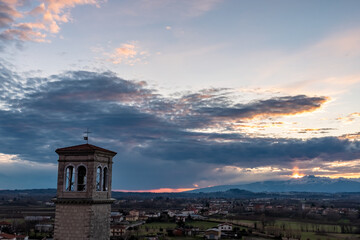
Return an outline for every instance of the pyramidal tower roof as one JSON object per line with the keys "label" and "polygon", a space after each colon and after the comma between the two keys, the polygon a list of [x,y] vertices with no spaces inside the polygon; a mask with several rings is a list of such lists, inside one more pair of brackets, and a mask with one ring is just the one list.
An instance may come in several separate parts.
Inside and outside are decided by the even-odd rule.
{"label": "pyramidal tower roof", "polygon": [[74,153],[78,152],[85,153],[95,153],[96,151],[108,153],[112,154],[114,156],[118,153],[99,147],[94,145],[88,144],[82,144],[80,145],[73,146],[62,148],[57,148],[55,152],[59,154]]}

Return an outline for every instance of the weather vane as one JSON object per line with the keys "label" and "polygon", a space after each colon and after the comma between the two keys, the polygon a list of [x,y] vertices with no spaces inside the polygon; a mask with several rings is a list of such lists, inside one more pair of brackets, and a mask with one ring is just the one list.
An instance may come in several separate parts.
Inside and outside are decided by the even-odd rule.
{"label": "weather vane", "polygon": [[84,135],[84,140],[86,140],[88,145],[88,135],[88,134],[92,132],[89,132],[89,128],[86,128],[88,129],[84,132],[86,135],[85,137]]}

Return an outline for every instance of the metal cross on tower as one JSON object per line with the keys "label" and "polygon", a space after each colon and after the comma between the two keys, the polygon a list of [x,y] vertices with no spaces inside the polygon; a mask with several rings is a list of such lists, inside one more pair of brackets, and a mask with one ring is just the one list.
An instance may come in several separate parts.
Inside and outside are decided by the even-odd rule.
{"label": "metal cross on tower", "polygon": [[89,132],[89,131],[88,127],[87,129],[84,133],[87,135],[85,137],[84,135],[84,140],[86,140],[87,141],[87,145],[88,143],[88,134],[92,132]]}

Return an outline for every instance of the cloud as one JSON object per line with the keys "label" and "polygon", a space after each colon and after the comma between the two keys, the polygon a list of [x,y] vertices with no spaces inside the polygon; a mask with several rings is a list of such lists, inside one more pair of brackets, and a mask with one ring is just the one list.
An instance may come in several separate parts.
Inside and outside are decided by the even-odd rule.
{"label": "cloud", "polygon": [[196,161],[229,165],[229,164],[246,167],[257,167],[270,164],[275,165],[281,165],[285,166],[290,164],[294,161],[308,161],[315,158],[322,159],[326,161],[348,160],[360,158],[360,147],[359,143],[353,144],[346,140],[341,140],[337,138],[333,137],[315,138],[304,141],[297,139],[288,139],[240,138],[236,141],[224,141],[230,139],[223,136],[223,142],[216,141],[184,138],[180,140],[158,140],[153,143],[153,147],[140,147],[136,149],[145,155],[168,160],[177,161],[191,160]]}
{"label": "cloud", "polygon": [[355,140],[359,141],[360,139],[360,132],[355,133],[345,134],[339,137],[341,139]]}
{"label": "cloud", "polygon": [[31,13],[38,12],[42,14],[43,22],[48,26],[48,30],[52,33],[58,33],[60,29],[59,24],[68,22],[70,21],[70,17],[69,13],[65,10],[75,7],[77,5],[82,5],[89,4],[96,5],[99,3],[95,0],[47,0],[46,3],[48,5],[41,5],[36,8]]}
{"label": "cloud", "polygon": [[19,0],[9,1],[0,0],[0,30],[0,39],[4,41],[14,41],[23,42],[27,41],[44,42],[49,42],[48,34],[55,34],[59,32],[61,23],[71,22],[70,9],[80,5],[90,4],[91,5],[98,5],[98,0],[41,0],[39,5],[31,9],[23,10],[33,6],[30,4],[24,4],[24,1]]}
{"label": "cloud", "polygon": [[140,50],[140,48],[136,42],[131,42],[133,43],[125,43],[120,46],[121,47],[115,48],[115,50],[111,53],[102,53],[107,57],[107,61],[109,61],[113,63],[114,64],[121,64],[121,63],[133,66],[137,63],[144,62],[146,58],[147,58],[149,54],[145,51]]}
{"label": "cloud", "polygon": [[[67,23],[72,21],[71,14],[71,9],[83,5],[93,5],[99,7],[103,0],[40,0],[36,2],[29,2],[21,0],[14,0],[10,1],[4,0],[0,0],[0,39],[4,42],[17,42],[18,45],[25,41],[44,42],[49,42],[51,37],[58,33],[61,28],[61,24]],[[203,0],[193,1],[187,0],[183,1],[165,0],[155,0],[151,1],[145,0],[138,1],[127,1],[123,3],[119,3],[119,12],[127,18],[126,23],[130,21],[129,17],[134,16],[138,22],[138,16],[142,16],[147,25],[150,18],[166,19],[166,18],[175,20],[187,18],[197,17],[211,10],[223,0]],[[124,53],[120,46],[113,54],[115,55],[113,60],[117,63],[123,61]],[[139,52],[137,57],[132,59],[127,54],[129,62],[138,62],[146,52]],[[129,49],[129,46],[124,48]]]}
{"label": "cloud", "polygon": [[360,117],[360,112],[353,112],[355,113],[348,114],[348,115],[344,117],[339,117],[335,119],[345,123],[349,123],[355,121],[356,118]]}
{"label": "cloud", "polygon": [[[147,179],[144,188],[154,189],[159,187],[174,188],[190,188],[195,184],[200,186],[217,183],[210,179],[217,173],[209,174],[214,169],[226,166],[234,166],[245,170],[249,174],[257,174],[263,167],[270,166],[274,168],[292,168],[294,162],[307,163],[315,160],[321,162],[352,161],[360,158],[360,142],[336,137],[324,137],[304,139],[249,136],[240,129],[228,129],[235,124],[255,124],[248,119],[258,118],[262,121],[276,122],[277,117],[290,116],[317,110],[327,101],[327,97],[317,97],[301,95],[289,96],[279,96],[240,102],[234,95],[239,94],[232,89],[206,89],[194,92],[179,92],[169,96],[162,95],[142,81],[131,81],[120,78],[112,72],[103,72],[73,71],[42,78],[33,77],[29,78],[13,71],[4,65],[0,65],[0,94],[0,153],[10,156],[15,156],[22,161],[41,164],[54,163],[57,158],[54,149],[81,143],[82,134],[87,127],[93,132],[90,136],[90,143],[116,151],[120,164],[113,169],[120,174],[114,174],[115,187],[121,189],[134,189]],[[134,171],[142,174],[143,178],[137,180]],[[182,180],[185,172],[189,180]]]}
{"label": "cloud", "polygon": [[38,31],[33,31],[35,24],[23,23],[24,24],[20,24],[14,25],[12,29],[8,29],[4,31],[0,34],[0,39],[8,41],[13,40],[28,41],[41,42],[45,42],[46,40],[45,41],[46,34],[44,34]]}
{"label": "cloud", "polygon": [[0,1],[0,29],[3,28],[9,27],[15,20],[17,18],[23,17],[22,16],[22,14],[18,11],[16,9],[16,2],[6,2]]}
{"label": "cloud", "polygon": [[222,118],[243,119],[263,118],[280,116],[283,115],[294,115],[303,113],[307,112],[311,112],[320,108],[329,98],[323,97],[310,97],[303,95],[296,95],[298,96],[293,96],[277,97],[265,100],[256,101],[252,103],[246,104],[237,104],[232,108],[222,109],[224,108],[203,108],[202,111],[207,114]]}
{"label": "cloud", "polygon": [[244,168],[232,165],[227,165],[223,166],[217,167],[212,170],[210,174],[214,178],[218,180],[211,185],[231,184],[261,181],[271,179],[280,179],[285,177],[289,175],[291,171],[291,168],[271,166],[272,165],[250,168],[252,167]]}
{"label": "cloud", "polygon": [[182,94],[179,98],[171,99],[163,99],[159,102],[154,101],[152,106],[154,111],[159,115],[170,118],[175,122],[187,128],[202,128],[206,127],[236,129],[244,123],[256,119],[267,119],[300,114],[308,112],[312,112],[318,109],[329,100],[327,97],[309,97],[304,95],[277,97],[273,97],[269,99],[261,100],[256,100],[246,103],[237,103],[232,101],[233,97],[233,93],[225,89],[207,89],[198,93]]}
{"label": "cloud", "polygon": [[360,160],[344,161],[336,161],[328,162],[317,159],[313,159],[312,161],[304,162],[292,162],[292,165],[284,166],[283,165],[277,166],[272,165],[257,167],[251,167],[245,168],[232,165],[227,165],[214,168],[209,174],[215,180],[213,185],[226,184],[233,184],[251,182],[255,182],[267,180],[282,179],[287,179],[292,176],[297,176],[314,175],[318,177],[343,178],[354,178],[358,181],[360,177],[359,171],[360,169]]}
{"label": "cloud", "polygon": [[300,129],[299,128],[298,133],[303,133],[301,134],[308,133],[317,134],[328,133],[330,131],[337,130],[334,128],[303,128],[305,129]]}
{"label": "cloud", "polygon": [[0,153],[0,165],[2,166],[2,170],[6,168],[6,170],[1,173],[9,173],[10,170],[9,167],[14,169],[14,171],[17,171],[17,166],[14,167],[14,165],[21,165],[21,166],[38,168],[49,169],[53,170],[57,168],[57,165],[53,163],[42,163],[24,160],[20,159],[18,155],[4,154]]}
{"label": "cloud", "polygon": [[[39,188],[44,188],[55,187],[56,179],[56,174],[57,167],[56,163],[43,163],[34,161],[30,161],[21,159],[18,155],[10,154],[4,154],[0,153],[0,189],[26,188],[30,189]],[[44,179],[48,179],[45,182]]]}

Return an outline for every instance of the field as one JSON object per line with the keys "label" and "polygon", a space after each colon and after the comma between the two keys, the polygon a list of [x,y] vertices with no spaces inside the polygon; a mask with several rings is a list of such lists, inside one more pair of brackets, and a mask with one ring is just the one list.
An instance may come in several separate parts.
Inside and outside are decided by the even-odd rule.
{"label": "field", "polygon": [[[347,234],[341,233],[341,226],[339,225],[322,224],[301,222],[288,220],[277,220],[272,223],[267,223],[270,224],[264,228],[267,233],[272,233],[276,229],[281,232],[283,236],[296,236],[301,237],[301,240],[338,240],[345,239],[349,240],[356,239],[360,239],[360,234]],[[244,220],[237,220],[215,219],[211,219],[212,221],[223,222],[230,222],[236,225],[239,225],[244,227],[247,226],[251,228],[256,226],[259,231],[262,230],[262,224],[260,221]],[[353,230],[355,229],[353,226]]]}
{"label": "field", "polygon": [[320,234],[312,232],[305,233],[305,232],[301,234],[301,240],[305,240],[309,239],[310,240],[356,240],[360,239],[360,235],[352,234]]}
{"label": "field", "polygon": [[[164,232],[167,229],[173,229],[177,227],[177,224],[171,222],[167,223],[161,222],[153,222],[151,223],[147,223],[143,225],[139,228],[142,232],[147,230],[147,232],[156,233],[160,233],[161,231],[162,228]],[[185,224],[193,227],[198,228],[201,230],[205,230],[210,228],[215,227],[219,224],[218,223],[205,221],[192,221],[189,223],[187,223]]]}
{"label": "field", "polygon": [[[284,228],[283,233],[286,237],[286,233],[291,235],[295,233],[300,234],[302,240],[338,240],[345,239],[349,240],[356,239],[360,239],[360,235],[352,234],[340,234],[340,226],[336,225],[317,224],[313,226],[309,226],[312,224],[299,222],[280,220],[276,221],[274,226],[279,229]],[[139,236],[160,234],[165,233],[167,229],[173,229],[178,226],[174,223],[154,222],[145,224],[139,227],[137,234]],[[198,227],[201,231],[217,226],[219,222],[207,221],[192,221],[186,224],[194,227]],[[238,220],[236,221],[231,221],[235,224],[239,224],[242,226],[245,224],[252,225],[256,222],[259,226],[260,222],[258,221]],[[199,239],[200,235],[196,237],[169,237],[169,239],[173,239],[180,240],[185,239],[189,240],[194,239]],[[316,232],[317,229],[321,229],[326,232],[320,233]],[[241,230],[247,228],[243,227],[240,227]],[[308,228],[308,232],[304,231]]]}

